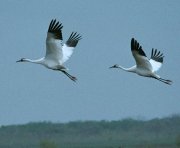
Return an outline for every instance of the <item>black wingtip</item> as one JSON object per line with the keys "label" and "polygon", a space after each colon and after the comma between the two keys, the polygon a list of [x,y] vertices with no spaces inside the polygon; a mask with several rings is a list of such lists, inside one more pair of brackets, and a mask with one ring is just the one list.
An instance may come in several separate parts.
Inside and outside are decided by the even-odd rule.
{"label": "black wingtip", "polygon": [[78,35],[77,32],[72,32],[69,38],[66,43],[67,46],[72,47],[76,47],[76,46],[78,42],[78,41],[82,39],[82,37],[79,33]]}
{"label": "black wingtip", "polygon": [[140,45],[137,41],[137,39],[136,41],[133,37],[131,40],[131,49],[132,53],[134,51],[138,52],[138,54],[139,54],[146,57],[146,55],[142,48],[142,46],[140,46]]}
{"label": "black wingtip", "polygon": [[78,40],[78,41],[82,39],[82,37],[79,33],[78,35],[77,32],[72,32],[69,38],[70,39],[74,39]]}
{"label": "black wingtip", "polygon": [[134,44],[134,40],[136,39],[132,38],[131,41],[131,49],[133,49]]}
{"label": "black wingtip", "polygon": [[61,28],[62,29],[63,28],[62,23],[61,24],[58,20],[57,22],[56,19],[52,19],[49,26],[48,31],[49,32],[54,34],[56,39],[58,39],[62,40],[63,39],[62,34]]}
{"label": "black wingtip", "polygon": [[164,57],[163,53],[162,53],[156,49],[154,50],[152,47],[151,58],[152,59],[158,62],[163,63],[163,59]]}

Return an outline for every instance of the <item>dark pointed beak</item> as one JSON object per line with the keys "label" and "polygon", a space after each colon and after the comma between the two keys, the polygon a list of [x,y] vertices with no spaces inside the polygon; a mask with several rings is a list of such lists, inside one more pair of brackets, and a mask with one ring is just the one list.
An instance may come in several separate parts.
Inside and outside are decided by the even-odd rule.
{"label": "dark pointed beak", "polygon": [[21,60],[17,60],[16,62],[21,62]]}
{"label": "dark pointed beak", "polygon": [[114,66],[110,66],[112,67],[109,67],[109,69],[112,68],[114,68]]}

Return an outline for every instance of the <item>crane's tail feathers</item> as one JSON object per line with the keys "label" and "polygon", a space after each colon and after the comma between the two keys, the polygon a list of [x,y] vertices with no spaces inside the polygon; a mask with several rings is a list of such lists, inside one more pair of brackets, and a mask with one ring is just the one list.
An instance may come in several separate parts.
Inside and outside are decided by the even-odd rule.
{"label": "crane's tail feathers", "polygon": [[171,80],[167,80],[162,78],[154,78],[166,84],[171,85],[172,83],[172,81]]}
{"label": "crane's tail feathers", "polygon": [[73,81],[76,82],[77,78],[73,76],[66,72],[67,71],[62,70],[63,73],[67,76]]}

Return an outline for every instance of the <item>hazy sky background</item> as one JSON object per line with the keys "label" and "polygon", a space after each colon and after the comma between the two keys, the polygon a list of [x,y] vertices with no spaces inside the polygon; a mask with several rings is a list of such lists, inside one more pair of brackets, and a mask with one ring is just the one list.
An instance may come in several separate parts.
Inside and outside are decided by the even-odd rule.
{"label": "hazy sky background", "polygon": [[[63,122],[82,120],[117,120],[128,117],[149,119],[157,117],[163,117],[180,113],[180,56],[180,0],[174,0],[105,0],[38,0],[1,0],[0,5],[0,48],[1,52],[0,65],[1,70],[0,85],[0,125],[17,124],[42,121]],[[76,31],[84,37],[79,43],[69,61],[64,65],[70,69],[69,73],[76,76],[79,82],[75,83],[61,73],[46,69],[42,66],[29,63],[16,63],[15,61],[23,57],[34,59],[44,56],[46,47],[45,42],[47,31],[50,21],[55,18],[63,23],[63,36],[65,41],[68,38],[72,31]],[[170,86],[153,79],[141,77],[135,74],[128,73],[121,70],[109,69],[107,68],[117,63],[127,67],[133,66],[135,62],[132,56],[130,48],[130,41],[133,36],[142,46],[147,56],[150,56],[152,48],[156,48],[165,54],[164,65],[158,73],[164,78],[172,79],[174,84]]]}

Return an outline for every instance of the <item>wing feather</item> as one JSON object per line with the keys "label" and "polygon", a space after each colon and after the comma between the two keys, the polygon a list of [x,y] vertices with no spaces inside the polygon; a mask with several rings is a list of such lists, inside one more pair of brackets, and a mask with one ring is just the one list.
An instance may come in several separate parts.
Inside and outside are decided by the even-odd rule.
{"label": "wing feather", "polygon": [[67,61],[70,57],[72,54],[74,49],[77,45],[80,39],[81,41],[82,38],[79,33],[78,35],[77,32],[72,32],[69,38],[63,46],[62,49],[63,56],[62,61],[63,63]]}
{"label": "wing feather", "polygon": [[153,48],[151,54],[151,59],[149,60],[152,66],[153,70],[153,72],[158,71],[161,67],[163,63],[163,57],[164,59],[163,52],[162,54],[159,50],[158,52],[156,48],[155,51]]}
{"label": "wing feather", "polygon": [[48,29],[46,41],[46,54],[45,58],[50,59],[55,61],[53,62],[59,62],[62,58],[63,57],[62,52],[62,38],[63,40],[62,33],[62,27],[63,29],[62,23],[58,23],[60,22],[55,20],[57,19],[55,19],[51,21]]}
{"label": "wing feather", "polygon": [[149,61],[149,60],[146,55],[139,43],[133,38],[131,40],[131,48],[132,54],[136,62],[137,67],[143,67],[145,69],[152,70],[152,67]]}

